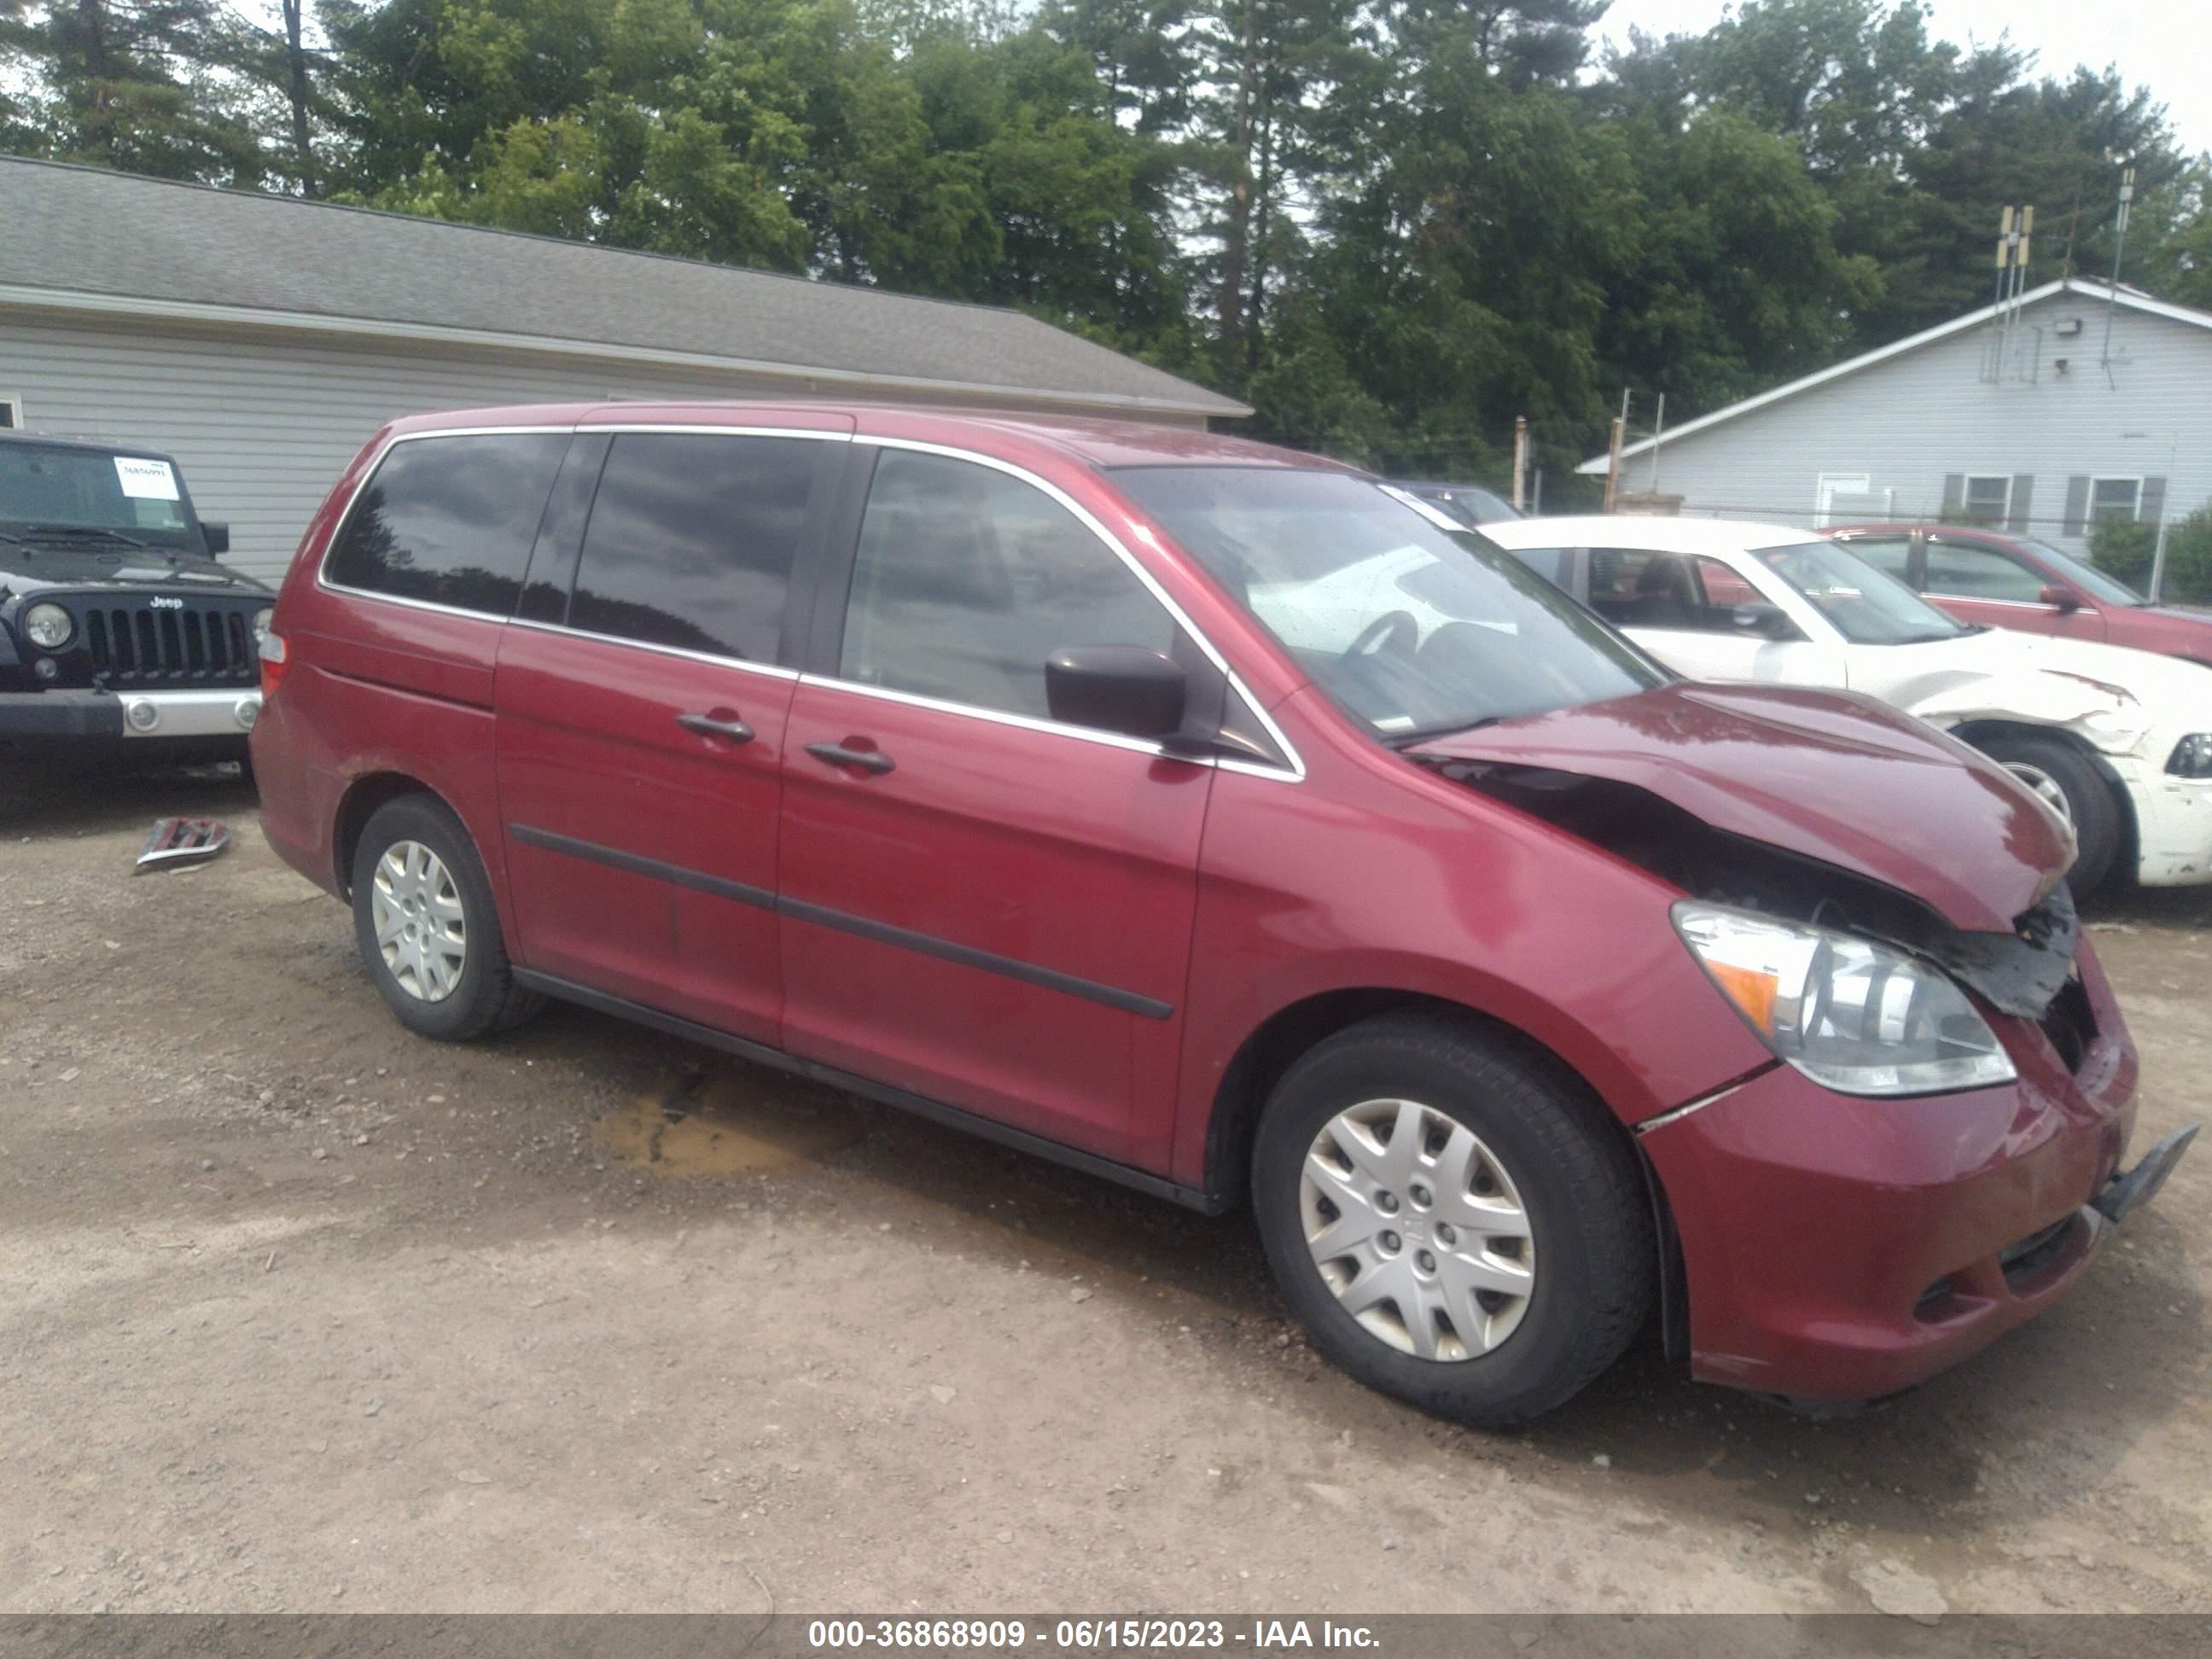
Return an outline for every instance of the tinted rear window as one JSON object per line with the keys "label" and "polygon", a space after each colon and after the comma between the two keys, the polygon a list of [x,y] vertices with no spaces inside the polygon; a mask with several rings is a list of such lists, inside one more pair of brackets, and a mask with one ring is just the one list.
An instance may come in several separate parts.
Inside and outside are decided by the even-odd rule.
{"label": "tinted rear window", "polygon": [[790,576],[805,525],[815,470],[833,446],[809,440],[685,434],[623,434],[615,438],[592,510],[568,617],[570,626],[591,633],[772,664],[777,657]]}
{"label": "tinted rear window", "polygon": [[325,566],[325,580],[340,586],[501,616],[513,612],[549,490],[570,439],[566,431],[422,438],[393,444],[354,507]]}

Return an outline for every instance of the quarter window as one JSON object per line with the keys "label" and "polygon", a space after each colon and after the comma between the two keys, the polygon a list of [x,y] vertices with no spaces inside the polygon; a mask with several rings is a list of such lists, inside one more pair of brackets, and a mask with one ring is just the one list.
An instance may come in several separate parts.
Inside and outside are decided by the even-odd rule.
{"label": "quarter window", "polygon": [[804,439],[633,432],[615,436],[592,508],[568,616],[569,626],[594,634],[765,663],[777,658],[790,578],[806,518],[816,468],[831,446]]}
{"label": "quarter window", "polygon": [[1734,626],[1734,609],[1743,605],[1766,603],[1765,595],[1747,580],[1718,559],[1700,556],[1694,561],[1698,586],[1708,617],[1706,625],[1717,628]]}
{"label": "quarter window", "polygon": [[1930,538],[1927,550],[1926,591],[1937,595],[2025,603],[2037,603],[2045,580],[2041,574],[1996,549]]}
{"label": "quarter window", "polygon": [[974,462],[888,449],[878,462],[860,531],[842,641],[840,674],[848,680],[1036,718],[1049,718],[1043,669],[1051,653],[1071,646],[1119,643],[1170,652],[1177,632],[1173,618],[1117,556],[1065,507],[1028,483]]}
{"label": "quarter window", "polygon": [[392,445],[349,514],[325,567],[325,578],[336,585],[505,617],[514,610],[546,497],[570,438],[568,432],[417,438]]}

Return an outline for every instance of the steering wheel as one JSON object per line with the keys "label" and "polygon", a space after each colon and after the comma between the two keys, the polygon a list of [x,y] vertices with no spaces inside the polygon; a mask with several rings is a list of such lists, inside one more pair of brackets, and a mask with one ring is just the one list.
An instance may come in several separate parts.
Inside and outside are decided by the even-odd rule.
{"label": "steering wheel", "polygon": [[1401,609],[1380,615],[1364,627],[1342,653],[1342,660],[1348,662],[1363,656],[1379,654],[1384,648],[1401,653],[1409,650],[1419,641],[1419,623],[1413,615]]}

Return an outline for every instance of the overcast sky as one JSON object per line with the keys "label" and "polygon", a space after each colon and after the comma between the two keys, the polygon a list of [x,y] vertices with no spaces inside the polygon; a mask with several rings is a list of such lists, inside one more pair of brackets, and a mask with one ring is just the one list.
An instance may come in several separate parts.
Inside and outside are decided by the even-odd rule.
{"label": "overcast sky", "polygon": [[[2039,53],[2039,71],[2062,76],[2082,61],[2100,70],[2116,64],[2129,87],[2148,83],[2156,99],[2168,105],[2169,117],[2185,150],[2212,149],[2212,4],[2204,0],[2104,0],[2104,3],[2084,3],[2082,0],[1923,0],[1931,36],[1959,43],[1990,42],[2008,30],[2014,43]],[[1625,44],[1632,26],[1653,33],[1702,33],[1722,18],[1725,0],[1615,0],[1595,33]]]}

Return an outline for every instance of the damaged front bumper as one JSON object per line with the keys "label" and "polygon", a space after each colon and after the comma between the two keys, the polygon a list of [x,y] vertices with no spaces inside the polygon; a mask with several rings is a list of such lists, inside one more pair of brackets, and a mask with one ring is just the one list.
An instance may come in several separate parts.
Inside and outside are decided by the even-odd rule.
{"label": "damaged front bumper", "polygon": [[2100,969],[2085,947],[2077,996],[2088,1029],[2059,1036],[2022,1018],[2003,1021],[2017,1082],[1951,1096],[1883,1099],[1839,1096],[1780,1065],[1691,1110],[1654,1121],[1639,1141],[1665,1191],[1680,1243],[1693,1376],[1807,1404],[1856,1402],[1899,1392],[1962,1361],[2067,1295],[2116,1219],[2154,1194],[2194,1132],[2169,1137],[2124,1176],[2118,1170],[2135,1116],[2136,1056]]}
{"label": "damaged front bumper", "polygon": [[2212,779],[2184,777],[2133,761],[2115,763],[2134,810],[2138,848],[2137,881],[2147,887],[2212,884]]}

